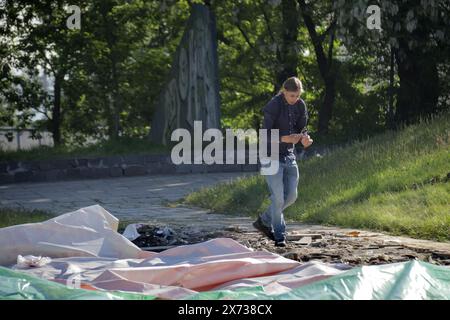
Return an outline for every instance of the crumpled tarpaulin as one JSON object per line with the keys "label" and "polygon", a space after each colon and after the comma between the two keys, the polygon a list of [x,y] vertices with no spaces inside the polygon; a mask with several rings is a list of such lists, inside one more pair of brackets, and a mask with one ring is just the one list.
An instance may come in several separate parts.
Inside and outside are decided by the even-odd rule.
{"label": "crumpled tarpaulin", "polygon": [[117,232],[119,220],[99,205],[94,205],[61,215],[41,223],[23,224],[0,229],[0,265],[5,266],[15,264],[18,255],[48,256],[52,258],[80,256],[122,258],[144,258],[153,254],[141,250],[130,241],[124,241],[124,237]]}
{"label": "crumpled tarpaulin", "polygon": [[[403,299],[411,298],[450,299],[450,269],[416,261],[380,266],[370,266],[344,271],[341,266],[324,264],[319,262],[300,263],[269,252],[252,250],[231,239],[220,238],[193,245],[180,246],[158,253],[143,251],[117,232],[118,220],[103,208],[95,205],[62,215],[41,223],[27,224],[0,229],[0,264],[9,268],[0,268],[0,298],[27,299],[151,299],[155,298],[172,299]],[[48,263],[39,267],[25,267],[15,264],[19,255],[47,256],[51,258]],[[89,290],[69,288],[76,283]]]}
{"label": "crumpled tarpaulin", "polygon": [[24,299],[31,300],[115,300],[154,300],[156,297],[149,295],[137,294],[135,293],[93,290],[92,289],[86,290],[86,286],[82,289],[75,288],[50,281],[6,268],[0,266],[0,299],[20,300]]}
{"label": "crumpled tarpaulin", "polygon": [[415,260],[405,262],[381,265],[363,266],[339,274],[321,281],[316,281],[304,286],[297,287],[280,294],[268,294],[262,287],[242,287],[237,290],[229,290],[230,288],[199,293],[188,298],[197,300],[214,299],[236,299],[251,300],[256,299],[275,300],[450,300],[450,268]]}

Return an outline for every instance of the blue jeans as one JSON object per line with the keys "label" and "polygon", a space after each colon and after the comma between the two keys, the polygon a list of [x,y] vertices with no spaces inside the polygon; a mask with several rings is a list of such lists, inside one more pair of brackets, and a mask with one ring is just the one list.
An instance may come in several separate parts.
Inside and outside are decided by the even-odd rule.
{"label": "blue jeans", "polygon": [[279,168],[275,175],[266,175],[266,180],[269,188],[271,203],[269,207],[261,216],[262,222],[274,232],[275,241],[280,241],[285,240],[286,234],[285,230],[286,226],[285,224],[283,210],[293,204],[297,198],[297,188],[299,180],[299,172],[296,160],[291,158],[280,157]]}

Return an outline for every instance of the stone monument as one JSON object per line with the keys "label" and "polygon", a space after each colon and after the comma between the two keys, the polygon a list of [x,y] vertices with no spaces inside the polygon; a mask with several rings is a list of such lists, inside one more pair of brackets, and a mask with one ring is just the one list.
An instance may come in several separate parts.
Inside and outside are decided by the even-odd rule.
{"label": "stone monument", "polygon": [[193,4],[191,8],[191,15],[188,19],[184,33],[175,54],[169,76],[165,85],[156,102],[150,133],[150,138],[153,142],[165,145],[170,144],[172,131],[178,128],[185,128],[193,133],[194,121],[202,121],[202,130],[213,128],[220,128],[220,107],[216,27],[215,17],[207,6],[199,4]]}

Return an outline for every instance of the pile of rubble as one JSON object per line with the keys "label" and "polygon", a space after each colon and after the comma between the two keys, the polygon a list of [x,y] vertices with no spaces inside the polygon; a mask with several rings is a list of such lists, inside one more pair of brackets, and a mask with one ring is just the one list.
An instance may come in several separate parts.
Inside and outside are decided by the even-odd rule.
{"label": "pile of rubble", "polygon": [[165,225],[155,224],[156,225],[146,224],[134,224],[128,226],[124,233],[124,235],[135,244],[142,249],[156,252],[168,249],[175,246],[199,243],[222,236],[216,231],[190,227],[178,227],[174,226],[170,227]]}
{"label": "pile of rubble", "polygon": [[288,244],[286,248],[275,247],[273,242],[254,230],[234,226],[218,229],[195,227],[171,227],[160,225],[141,224],[136,226],[137,233],[135,239],[131,239],[137,246],[150,251],[161,251],[176,246],[197,243],[219,237],[226,237],[231,238],[246,246],[255,250],[263,250],[273,252],[294,260],[302,262],[317,260],[328,263],[341,263],[353,266],[393,263],[416,259],[439,265],[450,265],[450,253],[427,249],[410,247],[398,241],[377,237],[368,232],[353,231],[344,233],[339,233],[325,230],[312,233],[304,233],[288,232]]}

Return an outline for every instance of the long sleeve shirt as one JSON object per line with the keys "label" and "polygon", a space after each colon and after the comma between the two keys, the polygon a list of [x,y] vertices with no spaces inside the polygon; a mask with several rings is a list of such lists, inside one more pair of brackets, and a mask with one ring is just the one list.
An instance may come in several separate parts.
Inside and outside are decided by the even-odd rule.
{"label": "long sleeve shirt", "polygon": [[304,101],[300,99],[293,105],[288,104],[283,94],[281,93],[276,95],[264,106],[263,111],[264,115],[263,128],[267,130],[267,145],[268,155],[271,155],[270,129],[279,129],[279,155],[280,159],[287,157],[295,159],[295,144],[289,143],[281,142],[281,137],[287,135],[303,132],[307,125],[308,121],[308,113],[306,105]]}

